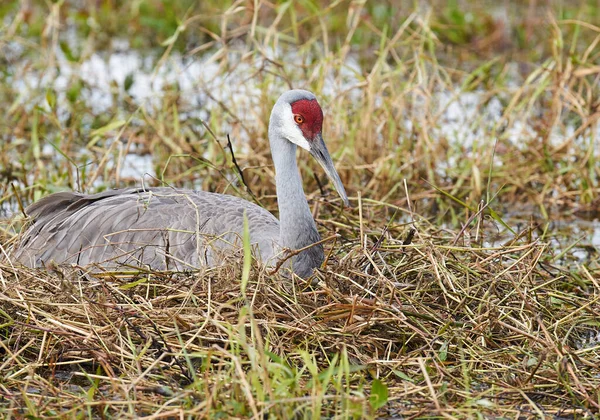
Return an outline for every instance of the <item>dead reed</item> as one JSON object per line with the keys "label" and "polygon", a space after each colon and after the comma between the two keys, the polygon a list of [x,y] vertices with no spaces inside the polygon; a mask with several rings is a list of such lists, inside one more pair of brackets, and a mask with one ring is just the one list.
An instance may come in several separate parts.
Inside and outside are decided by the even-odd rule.
{"label": "dead reed", "polygon": [[[7,2],[1,6],[0,48],[5,71],[0,74],[0,99],[8,110],[0,119],[0,208],[13,216],[0,223],[0,412],[3,417],[109,418],[242,417],[298,418],[431,417],[593,418],[600,410],[600,270],[597,246],[590,238],[597,227],[600,176],[598,130],[600,87],[598,6],[592,0],[568,5],[507,2],[504,18],[481,8],[433,3],[433,7],[373,2],[235,2],[227,7],[212,1],[193,3],[148,1],[135,8],[128,2]],[[278,93],[290,87],[305,87],[319,93],[325,111],[325,137],[355,208],[341,212],[320,180],[320,171],[300,157],[305,186],[324,237],[333,235],[328,262],[311,281],[290,280],[254,264],[246,290],[240,286],[241,266],[236,264],[187,273],[137,272],[89,273],[87,267],[50,267],[47,271],[16,267],[8,254],[23,222],[17,198],[26,203],[64,187],[89,192],[139,183],[141,176],[124,175],[128,156],[151,156],[146,185],[166,184],[237,194],[276,209],[266,130],[269,112]],[[126,39],[128,51],[146,51],[153,66],[115,77],[106,86],[84,73],[100,57],[120,55],[117,39]],[[143,101],[136,90],[147,78],[163,84]],[[201,67],[190,87],[181,75],[199,62]],[[244,189],[238,167],[255,198]]]}

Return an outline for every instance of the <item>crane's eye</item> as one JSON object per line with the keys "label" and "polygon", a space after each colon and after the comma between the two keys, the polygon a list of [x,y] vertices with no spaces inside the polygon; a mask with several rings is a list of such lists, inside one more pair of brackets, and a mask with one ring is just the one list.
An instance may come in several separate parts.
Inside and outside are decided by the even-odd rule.
{"label": "crane's eye", "polygon": [[302,124],[305,120],[303,116],[296,114],[295,116],[294,114],[294,119],[297,124]]}

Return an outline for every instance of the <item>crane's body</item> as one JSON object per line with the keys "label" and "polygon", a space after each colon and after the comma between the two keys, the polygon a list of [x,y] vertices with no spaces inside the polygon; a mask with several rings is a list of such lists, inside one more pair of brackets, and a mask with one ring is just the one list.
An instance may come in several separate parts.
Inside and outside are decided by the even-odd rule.
{"label": "crane's body", "polygon": [[280,220],[261,207],[240,198],[224,194],[169,188],[126,189],[107,191],[92,195],[69,192],[63,192],[50,195],[29,206],[25,211],[33,220],[13,254],[17,260],[30,267],[37,267],[49,263],[70,263],[82,266],[93,264],[106,269],[116,269],[124,266],[145,267],[157,270],[189,270],[225,262],[240,249],[243,239],[244,213],[248,220],[250,239],[256,257],[269,266],[275,266],[287,248],[293,250],[307,248],[289,260],[295,274],[308,277],[323,262],[323,247],[317,243],[320,238],[304,193],[295,155],[297,146],[307,149],[322,165],[346,204],[348,200],[321,136],[322,112],[313,94],[303,90],[292,90],[283,94],[273,108],[269,126],[269,137],[276,175],[276,186]]}

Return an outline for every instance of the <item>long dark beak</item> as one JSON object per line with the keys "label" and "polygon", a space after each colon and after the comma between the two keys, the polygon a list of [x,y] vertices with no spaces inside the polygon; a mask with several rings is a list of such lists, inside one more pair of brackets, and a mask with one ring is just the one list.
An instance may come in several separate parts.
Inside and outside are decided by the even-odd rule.
{"label": "long dark beak", "polygon": [[335,168],[321,134],[319,133],[311,143],[310,146],[310,153],[319,163],[324,169],[326,174],[334,186],[347,208],[350,204],[345,189]]}

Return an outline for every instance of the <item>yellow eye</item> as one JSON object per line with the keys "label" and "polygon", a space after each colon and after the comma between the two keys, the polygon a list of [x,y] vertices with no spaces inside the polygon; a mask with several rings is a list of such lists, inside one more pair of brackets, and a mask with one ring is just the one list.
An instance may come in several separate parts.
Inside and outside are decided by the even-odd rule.
{"label": "yellow eye", "polygon": [[294,119],[297,124],[302,124],[304,121],[304,117],[300,115],[296,114],[295,116],[294,114]]}

